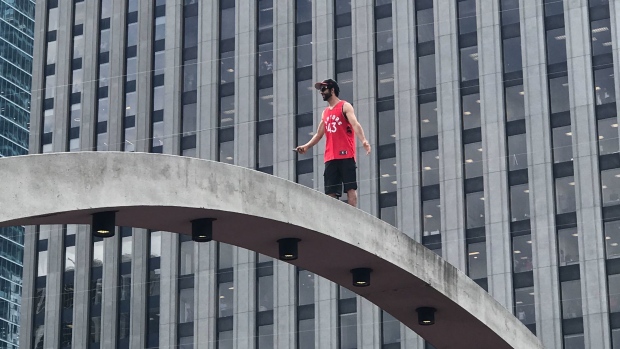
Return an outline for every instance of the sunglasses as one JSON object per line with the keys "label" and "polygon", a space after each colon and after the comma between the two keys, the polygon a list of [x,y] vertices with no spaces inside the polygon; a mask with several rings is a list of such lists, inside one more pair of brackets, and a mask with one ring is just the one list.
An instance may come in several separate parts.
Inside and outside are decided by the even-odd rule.
{"label": "sunglasses", "polygon": [[322,86],[324,87],[321,87],[320,91],[323,92],[327,91],[328,90],[330,89],[326,86]]}

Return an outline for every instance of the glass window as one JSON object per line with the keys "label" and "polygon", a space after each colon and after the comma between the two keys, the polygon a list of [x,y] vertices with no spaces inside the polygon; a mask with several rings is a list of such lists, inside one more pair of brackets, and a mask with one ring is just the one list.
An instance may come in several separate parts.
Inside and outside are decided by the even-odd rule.
{"label": "glass window", "polygon": [[474,94],[462,96],[463,130],[471,129],[481,127],[480,101],[480,97],[478,93]]}
{"label": "glass window", "polygon": [[313,85],[311,80],[305,80],[297,82],[297,114],[311,113],[313,110],[313,96],[314,90]]}
{"label": "glass window", "polygon": [[511,24],[515,24],[520,22],[519,11],[519,0],[500,0],[501,10],[501,24],[504,25]]}
{"label": "glass window", "polygon": [[610,18],[600,19],[602,20],[591,21],[592,43],[592,56],[595,56],[603,54],[612,54],[612,38],[611,31]]}
{"label": "glass window", "polygon": [[217,335],[217,349],[233,349],[233,332],[231,329],[230,331],[226,331],[218,332]]}
{"label": "glass window", "polygon": [[[220,33],[220,40],[231,39],[235,37],[235,8],[234,7],[221,10],[220,24],[221,28]],[[195,18],[197,24],[197,16],[189,18]],[[196,29],[198,26],[190,27]]]}
{"label": "glass window", "polygon": [[297,60],[297,68],[301,68],[313,65],[312,64],[312,34],[297,36],[296,56]]}
{"label": "glass window", "polygon": [[179,337],[178,341],[179,343],[178,349],[192,349],[194,348],[193,343],[193,336],[185,336],[183,337]]}
{"label": "glass window", "polygon": [[426,236],[432,235],[436,235],[440,233],[441,225],[441,212],[440,199],[435,199],[437,200],[422,201],[423,227],[423,235]]}
{"label": "glass window", "polygon": [[382,310],[382,344],[384,345],[389,344],[400,343],[400,322],[392,316],[386,312]]}
{"label": "glass window", "polygon": [[337,80],[339,84],[340,90],[339,94],[339,98],[343,100],[349,101],[353,100],[353,71],[348,71],[346,72],[342,72],[337,74]]}
{"label": "glass window", "polygon": [[180,290],[179,295],[179,323],[185,323],[194,321],[193,309],[194,309],[194,288],[189,288]]}
{"label": "glass window", "polygon": [[180,261],[180,275],[186,275],[194,273],[194,265],[193,261],[194,251],[194,241],[183,241],[180,245],[180,257],[179,255]]}
{"label": "glass window", "polygon": [[379,170],[381,175],[379,183],[380,185],[380,193],[383,194],[390,192],[396,192],[397,188],[396,163],[396,158],[391,158],[387,159],[383,159],[379,161]]}
{"label": "glass window", "polygon": [[466,194],[466,201],[467,223],[467,229],[481,227],[485,226],[484,192],[480,191],[482,192],[477,192]]}
{"label": "glass window", "polygon": [[571,212],[576,212],[575,189],[575,184],[573,176],[558,178],[555,180],[556,208],[556,213],[559,214]]}
{"label": "glass window", "polygon": [[528,162],[527,143],[526,134],[520,134],[516,135],[508,136],[508,155],[509,159],[508,163],[510,171],[525,169],[528,167]]}
{"label": "glass window", "polygon": [[605,222],[604,225],[605,232],[606,254],[606,258],[609,259],[616,258],[620,257],[620,221],[614,221],[610,222]]}
{"label": "glass window", "polygon": [[609,305],[609,313],[615,313],[620,312],[620,274],[614,274],[608,276],[608,283]]}
{"label": "glass window", "polygon": [[565,229],[558,229],[558,240],[559,252],[560,266],[564,266],[568,265],[577,264],[579,261],[578,236],[577,228],[567,228]]}
{"label": "glass window", "polygon": [[259,90],[259,95],[258,106],[259,104],[258,113],[258,117],[259,121],[269,120],[273,120],[273,88],[267,88]]}
{"label": "glass window", "polygon": [[266,276],[258,277],[258,311],[263,311],[272,310],[274,305],[273,302],[274,292],[273,285],[274,287],[273,275]]}
{"label": "glass window", "polygon": [[570,110],[569,97],[569,90],[568,77],[566,76],[561,77],[549,79],[549,88],[550,108],[551,114],[562,112],[566,112]]}
{"label": "glass window", "polygon": [[473,33],[477,31],[476,16],[476,4],[475,0],[466,0],[458,2],[458,14],[459,34]]}
{"label": "glass window", "polygon": [[609,68],[594,70],[594,77],[596,104],[601,105],[615,102],[615,91],[614,76],[613,67]]}
{"label": "glass window", "polygon": [[437,103],[435,100],[434,102],[424,103],[419,105],[420,133],[421,138],[432,136],[436,136],[438,134],[437,113]]}
{"label": "glass window", "polygon": [[599,155],[613,154],[619,152],[618,131],[618,123],[616,117],[612,118],[602,119],[597,121],[599,151]]}
{"label": "glass window", "polygon": [[460,60],[461,68],[460,66],[461,74],[461,81],[468,81],[478,79],[479,75],[478,64],[478,46],[473,46],[469,47],[460,49]]}
{"label": "glass window", "polygon": [[616,349],[620,348],[620,329],[613,329],[611,330],[612,340],[612,349]]}
{"label": "glass window", "polygon": [[573,161],[572,140],[572,132],[571,127],[569,124],[568,126],[558,127],[552,129],[552,140],[554,163],[559,163],[569,161]]}
{"label": "glass window", "polygon": [[40,277],[47,276],[48,268],[48,251],[39,251],[38,254],[38,262],[37,277]]}
{"label": "glass window", "polygon": [[521,40],[520,36],[503,40],[503,61],[504,73],[516,72],[522,70]]}
{"label": "glass window", "polygon": [[262,168],[274,165],[273,164],[273,133],[267,133],[269,134],[258,135],[258,167]]}
{"label": "glass window", "polygon": [[314,303],[314,290],[315,278],[314,274],[308,271],[304,270],[298,270],[298,306],[312,304]]}
{"label": "glass window", "polygon": [[380,210],[380,218],[384,221],[396,227],[397,223],[397,213],[396,206],[391,206],[389,207],[381,207]]}
{"label": "glass window", "polygon": [[258,0],[258,18],[259,30],[268,28],[273,26],[273,0]]}
{"label": "glass window", "polygon": [[526,220],[530,218],[529,191],[529,184],[526,183],[521,185],[511,186],[510,189],[510,204],[511,222]]}
{"label": "glass window", "polygon": [[506,115],[506,119],[508,122],[525,118],[524,93],[523,85],[518,85],[516,86],[506,87],[505,92]]}
{"label": "glass window", "polygon": [[315,319],[306,319],[304,320],[299,320],[298,325],[298,349],[315,349]]}
{"label": "glass window", "polygon": [[218,317],[227,317],[233,315],[234,307],[234,302],[233,295],[234,289],[233,282],[226,282],[218,284]]}
{"label": "glass window", "polygon": [[395,119],[394,114],[394,110],[386,110],[378,113],[378,131],[379,145],[393,144],[396,140]]}
{"label": "glass window", "polygon": [[606,170],[601,171],[601,175],[602,197],[603,206],[611,206],[620,204],[620,171],[619,167],[614,169]]}
{"label": "glass window", "polygon": [[274,349],[274,325],[265,325],[258,327],[258,338],[257,349]]}
{"label": "glass window", "polygon": [[581,287],[580,280],[574,280],[570,281],[565,281],[561,283],[561,290],[563,319],[569,319],[581,317],[583,314],[582,310],[581,293]]}
{"label": "glass window", "polygon": [[233,246],[223,243],[218,243],[218,269],[228,269],[233,267]]}
{"label": "glass window", "polygon": [[159,231],[152,231],[150,237],[150,257],[152,258],[161,257],[161,232]]}
{"label": "glass window", "polygon": [[296,0],[296,23],[301,23],[312,20],[312,0]]}
{"label": "glass window", "polygon": [[418,43],[422,43],[432,41],[434,40],[434,18],[433,7],[428,9],[420,10],[416,12],[417,24],[417,35]]}
{"label": "glass window", "polygon": [[376,20],[376,50],[377,52],[389,50],[393,49],[392,19],[392,17],[387,17]]}
{"label": "glass window", "polygon": [[234,51],[229,51],[221,53],[220,66],[220,83],[223,84],[227,83],[234,82]]}
{"label": "glass window", "polygon": [[393,63],[386,63],[388,64],[377,65],[377,78],[378,82],[377,91],[377,98],[387,97],[394,96],[394,76]]}
{"label": "glass window", "polygon": [[425,186],[439,184],[439,154],[438,150],[430,150],[432,151],[422,152],[422,185]]}
{"label": "glass window", "polygon": [[468,275],[470,278],[475,280],[487,277],[486,252],[486,242],[480,242],[476,243],[472,243],[467,245],[468,260]]}
{"label": "glass window", "polygon": [[422,90],[436,87],[436,69],[435,54],[430,54],[432,55],[427,55],[418,57],[419,86],[419,90]]}
{"label": "glass window", "polygon": [[525,272],[533,270],[532,255],[532,244],[531,235],[526,235],[516,236],[512,238],[513,250],[513,269],[515,273]]}
{"label": "glass window", "polygon": [[356,293],[344,287],[340,286],[339,287],[339,297],[337,297],[341,300],[345,299],[356,298]]}
{"label": "glass window", "polygon": [[[297,140],[298,144],[304,144],[310,140],[315,133],[315,130],[313,126],[307,126],[303,127],[299,127],[297,130]],[[305,154],[301,154],[297,155],[298,159],[299,160],[312,159],[314,152],[314,148],[310,148]]]}
{"label": "glass window", "polygon": [[259,45],[258,60],[259,65],[258,66],[258,70],[259,76],[263,76],[272,74],[274,69],[273,62],[274,64],[273,57],[273,43],[267,43]]}
{"label": "glass window", "polygon": [[515,314],[518,319],[523,323],[527,325],[535,323],[535,306],[534,291],[534,287],[524,287],[526,288],[515,289]]}
{"label": "glass window", "polygon": [[483,168],[482,157],[483,151],[481,142],[474,143],[464,144],[464,157],[465,175],[467,179],[472,178],[479,177],[483,175]]}
{"label": "glass window", "polygon": [[547,53],[547,64],[552,65],[550,64],[562,63],[567,61],[566,48],[566,42],[565,27],[560,28],[548,30],[546,33]]}
{"label": "glass window", "polygon": [[562,1],[552,0],[544,0],[545,8],[545,16],[549,17],[550,16],[563,14],[564,9],[563,8],[563,3]]}
{"label": "glass window", "polygon": [[351,313],[349,314],[340,314],[340,349],[357,349],[357,313]]}
{"label": "glass window", "polygon": [[[220,126],[225,127],[234,126],[235,111],[234,100],[234,95],[232,96],[228,96],[222,97],[220,101],[221,105],[220,106]],[[194,131],[195,129],[195,123],[194,125]],[[195,112],[193,114],[195,117]]]}
{"label": "glass window", "polygon": [[192,91],[197,89],[197,59],[193,59],[184,61],[183,72],[183,92]]}

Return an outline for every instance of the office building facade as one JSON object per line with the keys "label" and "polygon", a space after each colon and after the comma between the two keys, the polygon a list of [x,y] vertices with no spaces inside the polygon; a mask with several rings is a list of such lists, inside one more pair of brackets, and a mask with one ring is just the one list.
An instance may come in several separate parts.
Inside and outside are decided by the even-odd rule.
{"label": "office building facade", "polygon": [[[0,115],[0,157],[28,154],[31,85],[32,56],[34,40],[34,15],[35,5],[34,1],[0,0]],[[0,228],[0,262],[2,266],[0,276],[0,346],[4,348],[16,349],[19,344],[20,307],[22,288],[22,267],[24,243],[24,227],[19,227]]]}
{"label": "office building facade", "polygon": [[[351,102],[373,148],[371,156],[358,155],[359,208],[391,223],[462,270],[516,316],[550,348],[620,348],[620,161],[617,114],[620,19],[620,4],[606,0],[454,0],[372,0],[218,1],[124,0],[70,1],[44,0],[37,2],[30,149],[33,153],[76,151],[135,151],[190,156],[244,166],[322,190],[322,143],[302,156],[290,150],[313,136],[324,104],[312,83],[330,77],[340,82],[340,97]],[[375,306],[342,287],[287,264],[219,243],[198,244],[181,235],[121,227],[115,237],[104,240],[91,237],[86,226],[30,226],[26,234],[21,348],[29,348],[375,348],[428,348],[432,347]]]}

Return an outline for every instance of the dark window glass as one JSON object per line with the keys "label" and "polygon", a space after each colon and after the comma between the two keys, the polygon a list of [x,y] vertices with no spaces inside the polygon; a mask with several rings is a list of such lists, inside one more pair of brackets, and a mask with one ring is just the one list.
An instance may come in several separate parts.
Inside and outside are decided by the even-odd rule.
{"label": "dark window glass", "polygon": [[357,348],[357,313],[352,313],[348,314],[340,314],[340,349],[353,349]]}
{"label": "dark window glass", "polygon": [[551,65],[552,64],[561,63],[567,61],[566,48],[566,42],[565,27],[560,28],[548,30],[546,33],[547,53],[547,64]]}
{"label": "dark window glass", "polygon": [[480,97],[478,93],[462,96],[463,129],[470,129],[477,128],[481,126],[480,104]]}
{"label": "dark window glass", "polygon": [[352,28],[353,27],[349,26],[342,27],[336,28],[336,59],[338,60],[346,58],[352,57]]}
{"label": "dark window glass", "polygon": [[485,223],[484,192],[475,192],[473,193],[466,194],[467,229],[472,228],[483,227]]}
{"label": "dark window glass", "polygon": [[379,145],[391,144],[395,143],[396,137],[394,110],[386,110],[378,113],[378,133]]}
{"label": "dark window glass", "polygon": [[564,266],[568,265],[577,264],[579,261],[578,236],[577,228],[567,228],[565,229],[558,229],[558,240],[559,252],[560,266]]}
{"label": "dark window glass", "polygon": [[605,232],[606,254],[606,258],[611,259],[620,257],[620,221],[613,221],[611,222],[605,222],[604,225]]}
{"label": "dark window glass", "polygon": [[[296,68],[300,68],[310,66],[312,65],[312,34],[297,36],[296,56],[297,62]],[[299,1],[305,1],[301,0]]]}
{"label": "dark window glass", "polygon": [[583,315],[581,297],[581,287],[580,280],[573,280],[561,282],[562,311],[563,319],[571,319],[580,317]]}
{"label": "dark window glass", "polygon": [[609,306],[609,313],[615,313],[620,312],[620,274],[608,275],[608,284]]}
{"label": "dark window glass", "polygon": [[552,140],[554,163],[558,163],[568,161],[573,161],[572,142],[572,136],[571,125],[565,126],[552,129]]}
{"label": "dark window glass", "polygon": [[470,47],[460,49],[460,59],[461,81],[468,81],[478,79],[479,75],[478,62],[478,46],[472,46]]}
{"label": "dark window glass", "polygon": [[573,212],[575,212],[576,208],[575,195],[575,184],[573,176],[568,177],[558,178],[555,180],[556,198],[556,213],[559,214]]}
{"label": "dark window glass", "polygon": [[313,273],[303,270],[298,270],[298,306],[312,304],[314,303],[314,293],[315,277]]}
{"label": "dark window glass", "polygon": [[507,121],[511,121],[523,119],[525,118],[524,96],[524,92],[523,85],[515,85],[517,86],[506,87],[505,90],[506,117]]}
{"label": "dark window glass", "polygon": [[234,312],[234,289],[233,282],[225,282],[218,285],[218,317],[225,317],[232,316]]}
{"label": "dark window glass", "polygon": [[422,138],[437,135],[438,131],[437,118],[437,103],[435,100],[434,102],[424,103],[419,105],[420,131],[420,137]]}
{"label": "dark window glass", "polygon": [[602,200],[603,206],[611,206],[620,204],[620,168],[613,168],[615,169],[605,170],[601,171]]}
{"label": "dark window glass", "polygon": [[467,245],[468,261],[468,276],[474,280],[487,277],[486,252],[486,242],[480,242],[478,243],[472,243]]}
{"label": "dark window glass", "polygon": [[386,312],[382,310],[382,344],[384,345],[389,344],[400,343],[401,339],[400,338],[400,322],[392,316]]}
{"label": "dark window glass", "polygon": [[436,235],[440,233],[441,222],[441,218],[440,199],[435,199],[437,200],[422,201],[423,229],[423,235],[425,236]]}
{"label": "dark window glass", "polygon": [[421,90],[436,87],[436,75],[435,54],[430,54],[432,55],[420,56],[418,59],[419,68],[418,66],[419,75],[419,89]]}
{"label": "dark window glass", "polygon": [[526,182],[526,184],[518,185],[510,187],[510,203],[511,221],[516,221],[525,220],[530,218],[529,191],[529,186]]}
{"label": "dark window glass", "polygon": [[438,150],[430,150],[432,151],[422,152],[422,185],[425,186],[439,184],[439,154]]}
{"label": "dark window glass", "polygon": [[619,152],[618,131],[618,123],[616,117],[598,120],[597,122],[599,150],[599,155],[614,154]]}
{"label": "dark window glass", "polygon": [[613,67],[602,69],[594,70],[594,78],[595,90],[596,104],[601,105],[615,102],[615,95],[614,74]]}
{"label": "dark window glass", "polygon": [[476,4],[475,0],[466,0],[458,2],[458,14],[459,34],[464,34],[469,33],[476,32],[477,28],[476,23]]}
{"label": "dark window glass", "polygon": [[515,289],[515,314],[518,319],[523,323],[527,325],[535,323],[535,308],[534,291],[534,287],[524,287],[526,288]]}
{"label": "dark window glass", "polygon": [[464,144],[464,159],[465,175],[467,179],[472,178],[479,177],[483,175],[483,168],[482,157],[483,151],[481,142],[474,143]]}
{"label": "dark window glass", "polygon": [[432,41],[434,40],[434,20],[433,7],[428,9],[420,10],[416,12],[417,24],[417,35],[418,43],[422,43]]}
{"label": "dark window glass", "polygon": [[528,166],[528,162],[527,143],[526,134],[519,134],[518,135],[508,136],[508,141],[509,170],[514,171],[512,170],[526,169]]}
{"label": "dark window glass", "polygon": [[564,77],[553,78],[549,80],[550,107],[552,114],[562,112],[569,111],[570,107],[569,102],[569,98],[568,79],[565,75]]}
{"label": "dark window glass", "polygon": [[607,18],[591,22],[592,42],[592,55],[595,56],[603,54],[608,54],[612,53],[612,41],[610,20],[611,19]]}
{"label": "dark window glass", "polygon": [[386,63],[388,64],[377,65],[377,78],[378,82],[377,91],[377,96],[378,98],[394,96],[394,76],[393,63]]}
{"label": "dark window glass", "polygon": [[533,270],[532,253],[532,244],[531,235],[520,235],[512,238],[513,250],[513,271],[516,273],[525,272]]}
{"label": "dark window glass", "polygon": [[[230,39],[235,37],[235,8],[234,7],[221,10],[220,24],[221,26],[220,36],[220,40]],[[199,17],[192,17],[197,19]]]}
{"label": "dark window glass", "polygon": [[393,48],[392,20],[392,17],[387,17],[376,20],[376,48],[377,52],[394,49]]}
{"label": "dark window glass", "polygon": [[522,69],[521,41],[521,37],[516,37],[512,38],[503,40],[503,61],[504,73],[508,73],[512,72],[521,71]]}
{"label": "dark window glass", "polygon": [[396,163],[396,158],[390,158],[386,159],[381,159],[379,162],[379,170],[381,175],[379,183],[380,189],[380,193],[383,194],[390,192],[396,192],[397,188]]}

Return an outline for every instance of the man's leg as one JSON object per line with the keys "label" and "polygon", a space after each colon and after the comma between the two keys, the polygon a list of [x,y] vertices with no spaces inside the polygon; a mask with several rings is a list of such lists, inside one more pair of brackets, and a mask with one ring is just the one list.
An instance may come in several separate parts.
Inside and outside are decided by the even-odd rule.
{"label": "man's leg", "polygon": [[355,189],[349,189],[347,192],[347,200],[348,204],[353,205],[351,206],[357,207],[357,193]]}

